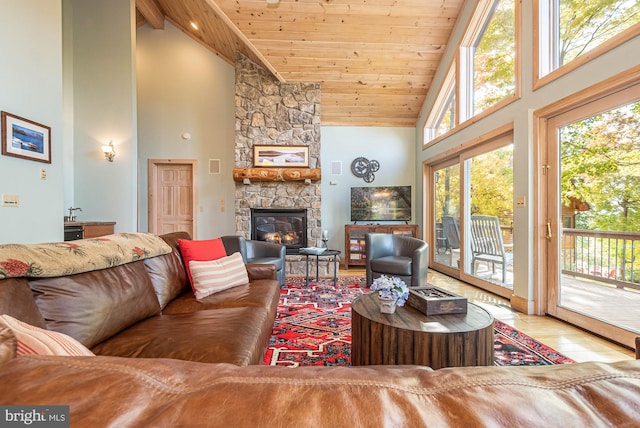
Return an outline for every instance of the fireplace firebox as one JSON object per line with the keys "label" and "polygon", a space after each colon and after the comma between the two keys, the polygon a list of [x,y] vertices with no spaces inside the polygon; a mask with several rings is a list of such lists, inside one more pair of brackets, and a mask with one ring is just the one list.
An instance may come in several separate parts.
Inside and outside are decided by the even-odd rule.
{"label": "fireplace firebox", "polygon": [[277,243],[285,245],[287,254],[298,254],[299,249],[307,246],[307,209],[270,208],[251,208],[251,239],[256,240]]}

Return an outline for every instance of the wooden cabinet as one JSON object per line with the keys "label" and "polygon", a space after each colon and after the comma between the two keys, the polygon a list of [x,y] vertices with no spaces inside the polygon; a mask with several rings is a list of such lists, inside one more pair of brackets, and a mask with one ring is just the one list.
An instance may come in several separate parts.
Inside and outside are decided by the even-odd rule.
{"label": "wooden cabinet", "polygon": [[366,257],[365,234],[372,232],[400,234],[414,237],[418,237],[418,225],[412,224],[396,224],[392,225],[370,224],[349,224],[345,226],[345,263],[346,267],[353,266],[364,266],[366,263]]}
{"label": "wooden cabinet", "polygon": [[64,222],[64,241],[70,241],[80,239],[94,238],[107,235],[114,234],[114,228],[115,222]]}
{"label": "wooden cabinet", "polygon": [[83,237],[84,239],[97,237],[114,234],[114,223],[112,224],[88,224],[83,226]]}

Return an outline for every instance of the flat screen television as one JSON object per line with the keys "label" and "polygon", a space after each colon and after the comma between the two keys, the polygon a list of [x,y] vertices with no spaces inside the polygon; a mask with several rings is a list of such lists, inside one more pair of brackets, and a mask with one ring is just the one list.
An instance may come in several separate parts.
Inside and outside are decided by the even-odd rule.
{"label": "flat screen television", "polygon": [[407,222],[411,221],[411,186],[388,186],[384,187],[351,187],[351,221],[403,221]]}

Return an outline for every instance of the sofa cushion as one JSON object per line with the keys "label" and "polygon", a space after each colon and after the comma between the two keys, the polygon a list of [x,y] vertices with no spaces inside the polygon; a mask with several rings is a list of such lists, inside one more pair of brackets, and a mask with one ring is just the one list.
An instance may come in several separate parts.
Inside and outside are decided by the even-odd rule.
{"label": "sofa cushion", "polygon": [[148,272],[152,284],[157,296],[161,309],[162,309],[170,302],[185,291],[188,287],[188,282],[185,268],[181,258],[178,252],[175,251],[170,254],[149,258],[144,260],[144,264]]}
{"label": "sofa cushion", "polygon": [[76,340],[64,334],[35,327],[14,318],[8,315],[0,315],[0,327],[5,326],[9,328],[13,334],[16,340],[16,356],[31,355],[77,356],[94,356],[94,354]]}
{"label": "sofa cushion", "polygon": [[66,334],[81,342],[84,346],[90,347],[114,335],[140,320],[160,313],[160,306],[143,262],[139,261],[107,269],[60,277],[31,279],[29,283],[33,291],[36,303],[45,320],[46,329]]}
{"label": "sofa cushion", "polygon": [[217,238],[218,239],[202,240],[178,239],[181,255],[191,284],[193,285],[192,278],[189,265],[191,261],[206,261],[215,260],[226,256],[227,254],[221,239]]}
{"label": "sofa cushion", "polygon": [[238,253],[215,260],[207,261],[190,261],[189,266],[192,277],[194,292],[197,299],[201,299],[221,291],[234,287],[248,283],[249,279],[242,256]]}
{"label": "sofa cushion", "polygon": [[273,319],[265,308],[243,307],[200,311],[186,314],[164,315],[147,319],[140,322],[108,340],[93,347],[94,354],[125,357],[148,358],[169,358],[201,362],[218,363],[228,363],[242,366],[261,363],[272,331]]}
{"label": "sofa cushion", "polygon": [[45,323],[43,317],[34,301],[32,291],[26,278],[7,278],[0,280],[0,314],[8,314],[27,323],[35,326],[45,328]]}
{"label": "sofa cushion", "polygon": [[203,310],[237,307],[259,307],[268,309],[275,316],[280,295],[280,290],[278,282],[274,279],[260,279],[216,293],[202,299],[197,299],[190,290],[175,299],[166,306],[163,310],[163,314],[172,314],[185,313]]}
{"label": "sofa cushion", "polygon": [[412,273],[412,259],[408,257],[398,256],[386,256],[378,258],[369,261],[371,270],[375,272],[382,272],[388,275],[397,275],[410,276]]}

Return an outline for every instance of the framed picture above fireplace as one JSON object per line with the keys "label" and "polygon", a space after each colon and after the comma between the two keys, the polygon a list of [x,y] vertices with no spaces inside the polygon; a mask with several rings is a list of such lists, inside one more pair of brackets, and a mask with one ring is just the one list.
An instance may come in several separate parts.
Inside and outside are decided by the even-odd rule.
{"label": "framed picture above fireplace", "polygon": [[309,168],[309,147],[302,145],[254,145],[254,167],[292,167]]}

